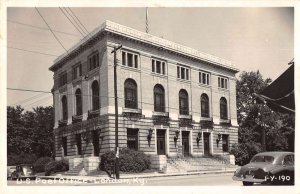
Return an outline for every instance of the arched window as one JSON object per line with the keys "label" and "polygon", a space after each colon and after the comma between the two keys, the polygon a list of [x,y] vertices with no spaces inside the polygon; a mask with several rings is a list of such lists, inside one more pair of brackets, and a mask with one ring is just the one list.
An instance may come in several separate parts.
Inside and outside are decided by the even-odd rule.
{"label": "arched window", "polygon": [[68,118],[68,112],[67,97],[65,96],[63,96],[61,101],[62,103],[62,117],[63,115],[62,119],[64,120],[67,120]]}
{"label": "arched window", "polygon": [[189,113],[189,109],[188,94],[186,90],[182,89],[181,89],[179,93],[179,111],[180,115],[188,115]]}
{"label": "arched window", "polygon": [[100,107],[99,100],[100,102],[99,97],[99,86],[98,81],[94,81],[92,84],[92,110],[98,110]]}
{"label": "arched window", "polygon": [[220,118],[226,120],[228,119],[228,114],[227,105],[227,101],[223,96],[220,100]]}
{"label": "arched window", "polygon": [[201,117],[209,117],[209,99],[207,95],[208,94],[202,94],[201,97]]}
{"label": "arched window", "polygon": [[127,79],[124,84],[125,90],[125,108],[130,108],[137,109],[138,105],[137,99],[137,85],[135,81],[131,79]]}
{"label": "arched window", "polygon": [[165,94],[164,89],[161,85],[157,84],[156,86],[155,84],[154,91],[154,111],[159,112],[165,112]]}
{"label": "arched window", "polygon": [[82,115],[82,99],[81,90],[79,89],[77,89],[75,93],[75,97],[76,103],[75,102],[76,106],[76,115]]}

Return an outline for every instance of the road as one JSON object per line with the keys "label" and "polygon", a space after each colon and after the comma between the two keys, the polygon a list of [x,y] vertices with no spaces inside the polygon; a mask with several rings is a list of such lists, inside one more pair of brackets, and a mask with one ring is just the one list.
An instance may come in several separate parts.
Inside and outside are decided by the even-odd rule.
{"label": "road", "polygon": [[42,180],[40,179],[28,181],[14,181],[8,180],[8,186],[14,185],[15,186],[40,186],[44,185],[51,186],[83,186],[112,186],[116,185],[129,186],[212,186],[210,185],[219,186],[242,186],[242,182],[234,181],[232,179],[232,173],[228,174],[220,174],[200,175],[178,176],[163,177],[151,178],[144,178],[130,179],[108,180],[102,179],[95,182],[89,182],[69,181],[63,180],[54,182],[53,180]]}

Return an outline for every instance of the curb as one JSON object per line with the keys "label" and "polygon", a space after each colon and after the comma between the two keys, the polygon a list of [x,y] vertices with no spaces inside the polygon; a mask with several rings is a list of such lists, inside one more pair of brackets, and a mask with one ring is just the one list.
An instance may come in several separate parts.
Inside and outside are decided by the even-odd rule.
{"label": "curb", "polygon": [[[183,176],[194,175],[213,174],[221,174],[232,173],[236,171],[234,170],[227,170],[225,171],[204,171],[194,172],[174,173],[166,174],[160,173],[149,175],[126,175],[120,176],[120,179],[129,179],[148,178],[169,177],[176,176]],[[37,178],[43,179],[50,180],[48,179],[57,180],[70,180],[74,181],[74,180],[91,183],[97,181],[95,180],[104,179],[115,179],[105,176],[92,176],[94,177],[88,176],[40,176]]]}

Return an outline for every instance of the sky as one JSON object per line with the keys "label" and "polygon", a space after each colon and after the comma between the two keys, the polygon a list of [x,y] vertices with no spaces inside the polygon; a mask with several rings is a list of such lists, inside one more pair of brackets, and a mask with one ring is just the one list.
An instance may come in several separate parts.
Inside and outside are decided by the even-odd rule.
{"label": "sky", "polygon": [[[215,56],[229,60],[241,71],[260,71],[264,78],[275,79],[288,68],[287,63],[294,58],[294,9],[287,7],[261,8],[257,7],[251,8],[202,8],[198,7],[184,8],[152,8],[148,8],[149,30],[150,34],[184,45]],[[64,53],[64,49],[47,28],[47,26],[35,8],[7,8],[7,15],[7,87],[32,90],[50,91],[53,85],[53,73],[48,70],[56,57]],[[89,32],[101,25],[104,21],[108,20],[145,32],[145,24],[146,8],[71,8]],[[56,8],[37,8],[66,50],[83,38],[76,29],[64,15],[60,9]],[[28,110],[36,106],[46,106],[52,104],[52,94],[38,93],[7,90],[7,105],[20,105]],[[50,55],[39,54],[37,53],[45,53]]]}

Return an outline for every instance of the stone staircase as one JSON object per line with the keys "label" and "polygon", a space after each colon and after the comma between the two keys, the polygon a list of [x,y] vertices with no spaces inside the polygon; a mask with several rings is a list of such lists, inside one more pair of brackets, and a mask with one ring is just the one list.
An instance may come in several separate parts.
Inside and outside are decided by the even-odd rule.
{"label": "stone staircase", "polygon": [[81,162],[73,168],[66,172],[65,175],[71,176],[75,176],[79,175],[82,171],[84,167],[83,161]]}
{"label": "stone staircase", "polygon": [[191,172],[212,171],[225,171],[234,170],[238,167],[236,166],[231,164],[225,159],[221,157],[215,156],[211,156],[213,157],[199,157],[195,158],[191,157],[173,158],[169,158],[168,157],[166,166],[162,169],[162,172],[167,173],[182,173]]}

